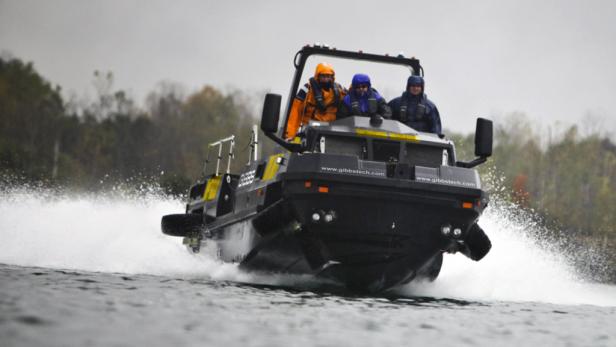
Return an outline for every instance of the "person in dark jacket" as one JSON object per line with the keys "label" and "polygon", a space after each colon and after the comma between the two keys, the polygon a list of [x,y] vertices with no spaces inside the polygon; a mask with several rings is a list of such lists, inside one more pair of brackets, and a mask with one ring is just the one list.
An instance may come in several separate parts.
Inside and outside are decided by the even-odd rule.
{"label": "person in dark jacket", "polygon": [[386,101],[376,90],[371,87],[371,82],[369,76],[362,74],[355,74],[352,80],[352,84],[347,95],[343,99],[337,113],[337,119],[341,119],[347,117],[355,115],[373,117],[379,115],[384,118],[391,119],[391,111]]}
{"label": "person in dark jacket", "polygon": [[440,117],[437,107],[432,101],[430,101],[424,93],[424,78],[413,75],[408,78],[406,91],[401,96],[394,99],[389,102],[393,114],[391,119],[395,119],[405,124],[418,131],[438,134],[442,134],[442,129]]}

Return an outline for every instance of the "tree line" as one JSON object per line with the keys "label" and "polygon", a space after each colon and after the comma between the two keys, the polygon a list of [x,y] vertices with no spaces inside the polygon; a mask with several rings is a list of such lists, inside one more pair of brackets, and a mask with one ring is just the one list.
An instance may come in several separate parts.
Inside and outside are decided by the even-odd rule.
{"label": "tree line", "polygon": [[[251,102],[239,91],[225,93],[209,85],[186,96],[172,88],[161,88],[149,94],[145,108],[138,108],[125,92],[112,90],[112,73],[95,73],[93,82],[97,93],[96,101],[79,108],[63,100],[60,88],[53,86],[36,72],[32,64],[16,59],[0,58],[0,175],[6,180],[64,186],[88,190],[108,189],[110,185],[131,183],[161,185],[168,193],[181,194],[201,174],[208,143],[231,134],[237,134],[235,170],[247,162],[251,125],[257,122]],[[556,133],[540,133],[524,115],[512,114],[506,119],[495,122],[495,144],[493,157],[479,169],[482,175],[495,174],[503,179],[504,194],[500,196],[522,208],[534,210],[546,220],[585,243],[609,250],[616,250],[616,146],[611,139],[596,132],[582,135],[576,125]],[[448,137],[455,139],[459,159],[472,159],[473,135],[447,133]],[[271,147],[271,140],[260,141]]]}
{"label": "tree line", "polygon": [[125,92],[112,90],[113,74],[95,72],[94,81],[98,99],[88,105],[77,107],[64,102],[59,87],[54,87],[37,73],[31,63],[24,63],[17,59],[0,59],[0,163],[4,175],[23,182],[41,182],[47,185],[58,185],[90,190],[106,189],[110,186],[129,182],[159,184],[170,193],[183,193],[194,180],[201,175],[208,144],[224,136],[236,134],[236,158],[233,162],[236,168],[247,162],[251,127],[256,120],[244,97],[240,92],[224,93],[208,85],[185,97],[174,88],[163,88],[148,94],[146,110],[138,109]]}
{"label": "tree line", "polygon": [[[608,136],[601,135],[597,132],[581,135],[578,125],[569,126],[559,131],[539,132],[536,126],[523,114],[515,113],[495,123],[494,137],[495,141],[493,155],[486,165],[480,167],[480,172],[484,175],[491,173],[503,178],[502,185],[507,188],[505,197],[522,208],[532,209],[544,214],[570,231],[582,235],[590,234],[601,236],[602,242],[608,242],[610,238],[616,237],[616,152],[616,146]],[[458,155],[467,158],[472,158],[473,136],[453,135],[458,145]]]}

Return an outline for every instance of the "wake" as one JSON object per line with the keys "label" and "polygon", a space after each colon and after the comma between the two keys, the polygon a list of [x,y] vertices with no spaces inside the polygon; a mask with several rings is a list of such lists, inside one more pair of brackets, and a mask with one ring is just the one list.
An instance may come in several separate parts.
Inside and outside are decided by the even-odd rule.
{"label": "wake", "polygon": [[[236,265],[222,263],[205,254],[194,255],[187,252],[180,239],[163,235],[160,230],[161,215],[184,212],[183,202],[149,191],[138,196],[110,193],[101,195],[57,193],[24,188],[16,188],[0,193],[0,263],[15,265],[80,270],[86,271],[173,276],[196,276],[219,280],[275,284],[304,283],[308,280],[300,276],[259,276],[241,272]],[[512,217],[512,212],[502,206],[490,207],[479,222],[494,243],[491,251],[481,262],[474,262],[461,255],[446,255],[441,274],[435,282],[412,284],[399,290],[402,294],[486,301],[534,301],[564,304],[590,304],[604,306],[616,306],[616,286],[585,282],[575,270],[565,255],[554,250],[527,231],[535,227],[532,223]]]}

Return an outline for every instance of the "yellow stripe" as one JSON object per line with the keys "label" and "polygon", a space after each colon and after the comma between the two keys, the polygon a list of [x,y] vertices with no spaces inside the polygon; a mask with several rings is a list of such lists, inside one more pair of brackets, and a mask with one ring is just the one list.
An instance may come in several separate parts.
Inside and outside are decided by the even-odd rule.
{"label": "yellow stripe", "polygon": [[396,133],[382,131],[378,131],[365,129],[356,129],[356,134],[362,136],[386,139],[405,141],[415,142],[419,142],[419,138],[417,135],[413,135]]}
{"label": "yellow stripe", "polygon": [[206,188],[204,193],[203,198],[205,201],[209,201],[214,200],[219,189],[222,177],[223,176],[215,176],[211,178],[207,181],[207,183]]}
{"label": "yellow stripe", "polygon": [[388,133],[383,131],[377,131],[365,129],[356,129],[356,134],[364,136],[382,138],[388,138]]}
{"label": "yellow stripe", "polygon": [[412,142],[419,142],[419,139],[417,135],[413,135],[394,133],[389,133],[390,137],[390,139],[395,140],[407,141]]}
{"label": "yellow stripe", "polygon": [[272,179],[276,174],[277,173],[279,168],[279,164],[277,163],[277,159],[284,156],[284,154],[277,154],[269,157],[268,163],[266,168],[264,172],[262,180],[264,181]]}

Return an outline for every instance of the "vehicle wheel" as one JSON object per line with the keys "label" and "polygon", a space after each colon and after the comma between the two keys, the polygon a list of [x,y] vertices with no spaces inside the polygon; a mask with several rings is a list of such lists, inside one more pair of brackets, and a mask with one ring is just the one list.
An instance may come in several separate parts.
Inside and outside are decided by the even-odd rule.
{"label": "vehicle wheel", "polygon": [[491,247],[491,241],[479,225],[475,223],[471,227],[467,236],[464,242],[466,246],[463,252],[466,256],[473,260],[478,261],[482,259],[490,251]]}
{"label": "vehicle wheel", "polygon": [[185,237],[200,231],[203,225],[203,216],[200,214],[172,214],[163,216],[161,222],[161,228],[163,233],[167,235],[174,236]]}

